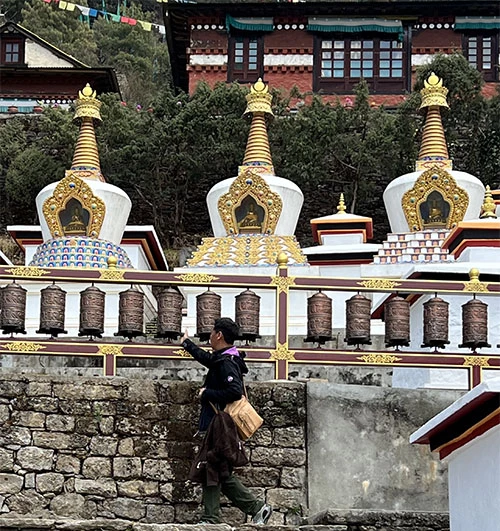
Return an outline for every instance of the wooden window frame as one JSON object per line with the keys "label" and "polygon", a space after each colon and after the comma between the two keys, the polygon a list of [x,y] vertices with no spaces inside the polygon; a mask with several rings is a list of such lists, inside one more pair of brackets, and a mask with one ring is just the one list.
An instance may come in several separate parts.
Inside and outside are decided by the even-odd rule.
{"label": "wooden window frame", "polygon": [[[4,66],[25,66],[25,40],[21,37],[8,36],[2,35],[0,38],[0,64]],[[7,61],[7,56],[10,52],[7,51],[8,45],[13,45],[17,44],[19,48],[18,55],[18,60],[14,61]]]}
{"label": "wooden window frame", "polygon": [[[261,35],[236,33],[229,36],[228,57],[228,72],[227,81],[232,82],[236,81],[240,83],[255,83],[258,78],[264,78],[264,37]],[[236,69],[236,63],[237,45],[243,43],[242,51],[243,63],[242,61],[243,69]],[[251,43],[255,43],[256,69],[249,69],[249,60],[252,49],[250,47]]]}
{"label": "wooden window frame", "polygon": [[[480,33],[476,31],[467,31],[462,34],[462,53],[469,63],[482,73],[484,80],[488,82],[499,81],[499,66],[498,61],[500,50],[500,36],[498,31],[485,31]],[[471,45],[473,39],[476,39],[476,62],[472,62],[473,56],[473,48]],[[488,49],[490,50],[489,57],[489,63],[490,67],[485,67],[487,55],[484,54]],[[491,45],[490,49],[485,47],[487,38]]]}
{"label": "wooden window frame", "polygon": [[[411,85],[411,60],[409,34],[405,31],[403,40],[399,41],[396,35],[392,34],[371,33],[367,32],[358,34],[338,33],[316,35],[314,41],[314,53],[313,88],[315,92],[343,94],[352,94],[354,88],[362,78],[367,82],[371,93],[376,94],[398,94],[408,90]],[[342,77],[322,77],[324,54],[323,42],[332,42],[331,52],[332,70],[343,71]],[[380,75],[383,70],[386,74],[388,70],[401,70],[401,75],[396,77]],[[344,52],[343,59],[336,58],[334,54],[335,50]],[[390,48],[382,48],[381,43],[391,42]],[[363,77],[363,70],[367,73],[370,69],[371,60],[371,76]],[[372,48],[364,47],[364,43],[373,42]],[[362,75],[351,76],[347,75],[354,71],[358,72]],[[343,48],[335,48],[335,42],[343,44]],[[352,44],[361,42],[361,48],[355,48]],[[393,42],[399,42],[401,47],[392,47]],[[381,68],[381,60],[387,64],[386,68]],[[401,52],[401,59],[395,52]]]}

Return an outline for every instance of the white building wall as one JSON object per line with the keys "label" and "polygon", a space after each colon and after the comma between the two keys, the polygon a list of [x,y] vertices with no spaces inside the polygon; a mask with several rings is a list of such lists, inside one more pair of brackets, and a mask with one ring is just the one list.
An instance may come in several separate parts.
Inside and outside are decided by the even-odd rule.
{"label": "white building wall", "polygon": [[70,62],[63,59],[54,54],[53,52],[48,49],[43,47],[39,44],[34,42],[29,39],[26,39],[25,44],[25,61],[29,68],[45,67],[74,68],[74,66]]}

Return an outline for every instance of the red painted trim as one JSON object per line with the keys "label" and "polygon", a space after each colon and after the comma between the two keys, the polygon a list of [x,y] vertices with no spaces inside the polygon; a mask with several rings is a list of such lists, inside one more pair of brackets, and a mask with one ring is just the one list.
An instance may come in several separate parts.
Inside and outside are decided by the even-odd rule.
{"label": "red painted trim", "polygon": [[115,361],[115,356],[113,355],[108,354],[104,356],[104,370],[105,376],[115,376],[115,368],[116,370]]}
{"label": "red painted trim", "polygon": [[[461,255],[463,251],[470,247],[500,247],[500,240],[491,239],[485,240],[487,239],[479,240],[469,240],[471,239],[462,241],[453,251],[452,250],[449,254],[457,258]],[[448,246],[452,243],[451,241],[447,242]]]}

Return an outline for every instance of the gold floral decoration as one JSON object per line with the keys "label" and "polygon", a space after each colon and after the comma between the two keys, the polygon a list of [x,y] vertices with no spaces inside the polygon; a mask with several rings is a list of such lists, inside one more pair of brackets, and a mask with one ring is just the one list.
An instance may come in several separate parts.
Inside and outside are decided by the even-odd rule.
{"label": "gold floral decoration", "polygon": [[393,289],[402,284],[393,280],[378,278],[375,279],[371,279],[360,282],[358,282],[358,285],[361,285],[368,289]]}
{"label": "gold floral decoration", "polygon": [[476,268],[472,268],[469,272],[470,281],[464,283],[463,291],[466,292],[483,292],[481,293],[489,292],[488,285],[487,283],[481,282],[479,281],[480,271]]}
{"label": "gold floral decoration", "polygon": [[6,269],[5,271],[15,276],[32,277],[40,277],[51,273],[47,270],[39,267],[33,266],[18,266],[14,268]]}
{"label": "gold floral decoration", "polygon": [[111,355],[115,356],[120,355],[123,353],[123,346],[119,345],[99,345],[99,348],[98,353],[104,355]]}
{"label": "gold floral decoration", "polygon": [[284,292],[288,292],[289,291],[289,287],[295,285],[295,277],[290,276],[286,277],[278,276],[273,276],[271,281],[270,284],[272,285],[276,285],[278,289],[278,293]]}
{"label": "gold floral decoration", "polygon": [[270,351],[272,361],[273,360],[283,360],[290,361],[295,359],[295,352],[288,349],[288,344],[286,343],[282,344],[278,343],[276,349]]}
{"label": "gold floral decoration", "polygon": [[57,184],[52,195],[44,201],[42,211],[52,237],[53,238],[64,237],[64,230],[60,218],[60,214],[66,207],[69,200],[74,198],[79,201],[82,206],[89,214],[89,221],[87,227],[87,236],[98,238],[104,221],[106,210],[105,203],[98,197],[94,195],[90,186],[76,174],[73,170],[68,170],[64,178]]}
{"label": "gold floral decoration", "polygon": [[467,191],[458,186],[453,176],[447,171],[436,166],[422,173],[416,181],[412,189],[408,190],[403,196],[402,201],[402,206],[408,225],[410,231],[416,231],[423,230],[425,226],[420,210],[421,204],[425,202],[431,192],[436,191],[440,193],[445,201],[449,204],[450,211],[445,224],[447,229],[453,228],[459,222],[463,220],[465,214],[469,204],[469,196]]}
{"label": "gold floral decoration", "polygon": [[488,357],[480,356],[464,356],[464,361],[463,365],[466,366],[470,366],[489,367],[489,359]]}
{"label": "gold floral decoration", "polygon": [[205,273],[187,273],[185,274],[178,275],[174,277],[184,282],[194,283],[201,284],[206,284],[218,279],[218,277]]}
{"label": "gold floral decoration", "polygon": [[367,354],[356,358],[363,361],[368,364],[390,364],[401,360],[402,358],[389,354]]}
{"label": "gold floral decoration", "polygon": [[239,229],[236,217],[236,210],[241,204],[246,197],[251,196],[264,211],[264,217],[261,225],[263,234],[274,234],[283,206],[280,195],[272,191],[265,179],[250,167],[240,172],[238,176],[231,185],[229,191],[221,196],[218,201],[218,210],[225,228],[228,235],[234,235],[239,234]]}
{"label": "gold floral decoration", "polygon": [[104,280],[122,280],[124,277],[125,270],[111,269],[101,269],[99,270],[100,274],[100,278]]}
{"label": "gold floral decoration", "polygon": [[18,342],[13,342],[5,344],[2,347],[12,352],[36,352],[42,349],[46,349],[46,346],[38,343],[27,341],[16,341]]}
{"label": "gold floral decoration", "polygon": [[191,354],[184,349],[183,348],[175,351],[173,351],[173,354],[181,357],[190,358],[192,357]]}

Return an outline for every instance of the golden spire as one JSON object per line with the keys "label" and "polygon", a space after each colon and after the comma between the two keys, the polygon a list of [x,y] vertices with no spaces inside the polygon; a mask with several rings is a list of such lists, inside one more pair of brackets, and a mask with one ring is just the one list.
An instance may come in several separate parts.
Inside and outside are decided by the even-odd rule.
{"label": "golden spire", "polygon": [[486,187],[483,205],[482,206],[482,213],[480,217],[481,219],[488,218],[497,218],[496,211],[496,205],[492,197],[492,196],[489,184]]}
{"label": "golden spire", "polygon": [[104,180],[101,173],[99,156],[94,128],[94,120],[98,122],[102,121],[99,110],[101,106],[101,102],[96,97],[96,91],[87,83],[83,90],[79,91],[78,98],[75,102],[75,112],[74,121],[81,120],[80,133],[76,146],[72,164],[71,170],[77,171],[84,170],[86,179]]}
{"label": "golden spire", "polygon": [[244,115],[252,113],[253,115],[243,163],[243,167],[255,167],[268,173],[274,174],[274,169],[272,163],[266,124],[266,115],[274,117],[271,107],[272,96],[269,94],[269,90],[260,77],[257,82],[251,87],[251,92],[246,96],[247,102],[247,106]]}
{"label": "golden spire", "polygon": [[344,200],[344,194],[342,193],[340,194],[339,203],[337,207],[337,211],[336,215],[342,215],[346,214],[346,206]]}
{"label": "golden spire", "polygon": [[420,91],[422,96],[422,102],[420,109],[428,108],[422,138],[422,142],[416,166],[416,170],[423,170],[436,165],[445,169],[451,169],[451,161],[449,157],[446,141],[442,124],[440,111],[440,107],[449,108],[446,99],[448,89],[443,86],[443,81],[433,72],[424,83],[424,88]]}

